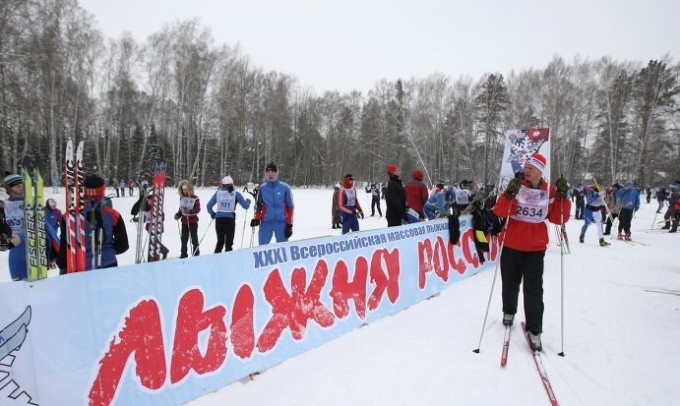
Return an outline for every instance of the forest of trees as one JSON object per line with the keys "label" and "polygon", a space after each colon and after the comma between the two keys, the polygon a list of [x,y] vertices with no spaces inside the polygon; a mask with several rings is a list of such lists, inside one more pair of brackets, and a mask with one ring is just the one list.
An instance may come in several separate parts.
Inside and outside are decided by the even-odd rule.
{"label": "forest of trees", "polygon": [[0,162],[4,170],[16,170],[24,155],[39,157],[47,179],[61,178],[66,139],[85,140],[86,168],[108,178],[136,179],[148,175],[157,160],[167,161],[169,182],[191,177],[198,185],[212,185],[228,173],[240,184],[259,181],[267,161],[275,161],[284,180],[293,185],[328,185],[338,181],[343,173],[352,172],[359,181],[386,181],[385,165],[396,163],[408,174],[415,168],[425,169],[432,180],[495,182],[500,170],[505,130],[538,126],[551,128],[552,177],[563,173],[572,183],[591,175],[605,182],[635,179],[642,187],[680,178],[680,113],[678,106],[680,87],[680,65],[666,55],[647,62],[619,61],[606,57],[593,61],[577,58],[569,63],[557,55],[545,68],[533,68],[506,76],[490,72],[476,82],[467,76],[454,80],[439,72],[424,78],[378,79],[369,94],[328,92],[318,96],[297,81],[293,73],[265,72],[253,66],[244,50],[214,41],[208,28],[195,19],[167,25],[141,43],[129,35],[116,39],[105,39],[89,13],[74,0],[3,0],[0,4]]}

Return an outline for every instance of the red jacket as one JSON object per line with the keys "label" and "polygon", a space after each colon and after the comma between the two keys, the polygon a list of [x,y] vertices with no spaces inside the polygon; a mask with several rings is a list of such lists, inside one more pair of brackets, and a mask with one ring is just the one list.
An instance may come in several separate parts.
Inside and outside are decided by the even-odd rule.
{"label": "red jacket", "polygon": [[406,196],[406,205],[410,208],[421,214],[423,213],[424,205],[428,198],[428,190],[426,185],[422,182],[414,179],[406,184],[404,187],[404,191]]}
{"label": "red jacket", "polygon": [[[564,224],[570,219],[571,203],[568,199],[555,199],[556,188],[542,179],[537,189],[533,189],[527,180],[523,180],[521,189],[518,195],[524,192],[533,193],[539,190],[547,192],[549,196],[541,195],[547,202],[547,213],[543,213],[541,208],[520,208],[518,198],[508,199],[505,194],[501,194],[493,209],[494,214],[500,218],[505,218],[509,216],[508,223],[499,237],[506,247],[520,251],[528,252],[545,251],[549,242],[547,224],[539,219],[545,219],[554,224]],[[521,215],[528,216],[534,215],[536,221],[526,221]]]}

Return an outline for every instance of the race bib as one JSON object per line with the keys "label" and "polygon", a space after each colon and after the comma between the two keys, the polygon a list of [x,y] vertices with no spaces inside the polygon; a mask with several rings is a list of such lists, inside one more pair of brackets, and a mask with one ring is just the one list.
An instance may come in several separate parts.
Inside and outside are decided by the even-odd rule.
{"label": "race bib", "polygon": [[517,220],[533,223],[538,223],[544,221],[548,213],[547,213],[549,201],[549,190],[533,189],[523,186],[522,186],[517,196],[518,203],[515,212],[511,217]]}

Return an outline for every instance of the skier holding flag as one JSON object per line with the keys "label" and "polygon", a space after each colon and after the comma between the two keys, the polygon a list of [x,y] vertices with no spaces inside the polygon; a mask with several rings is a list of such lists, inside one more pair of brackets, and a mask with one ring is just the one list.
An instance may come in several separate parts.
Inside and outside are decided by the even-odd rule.
{"label": "skier holding flag", "polygon": [[524,163],[523,179],[516,177],[512,179],[494,207],[492,212],[500,218],[507,218],[507,224],[499,239],[503,245],[500,261],[502,281],[503,325],[512,325],[517,308],[520,285],[523,281],[524,306],[527,331],[531,342],[532,349],[539,352],[542,347],[541,342],[542,324],[544,307],[543,298],[543,280],[544,258],[549,240],[547,226],[544,220],[548,219],[551,223],[560,225],[567,222],[570,216],[571,202],[567,199],[568,185],[565,178],[558,179],[555,187],[544,180],[542,175],[547,165],[546,157],[538,153],[533,153]]}

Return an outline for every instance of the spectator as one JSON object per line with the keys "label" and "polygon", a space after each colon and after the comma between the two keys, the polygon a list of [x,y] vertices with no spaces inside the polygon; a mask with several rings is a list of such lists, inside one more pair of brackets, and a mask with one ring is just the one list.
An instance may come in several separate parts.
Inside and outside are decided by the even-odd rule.
{"label": "spectator", "polygon": [[451,198],[448,187],[442,181],[438,182],[432,195],[427,201],[424,207],[425,216],[430,220],[440,217],[446,217],[450,211],[450,202]]}
{"label": "spectator", "polygon": [[386,213],[386,219],[389,227],[402,225],[404,222],[408,221],[407,216],[406,201],[404,189],[400,178],[401,172],[400,168],[396,165],[389,165],[386,169],[389,177],[385,197],[387,206]]}
{"label": "spectator", "polygon": [[415,170],[412,174],[413,179],[404,186],[404,191],[406,198],[406,206],[416,212],[419,220],[424,220],[425,216],[424,211],[424,206],[428,199],[428,188],[423,182],[423,173],[419,170]]}
{"label": "spectator", "polygon": [[270,243],[274,236],[277,242],[286,242],[293,235],[293,220],[294,204],[291,190],[288,184],[279,180],[278,176],[277,165],[272,162],[266,165],[265,174],[265,182],[259,187],[255,215],[251,222],[251,227],[255,227],[260,226],[259,239],[259,245],[265,245]]}

